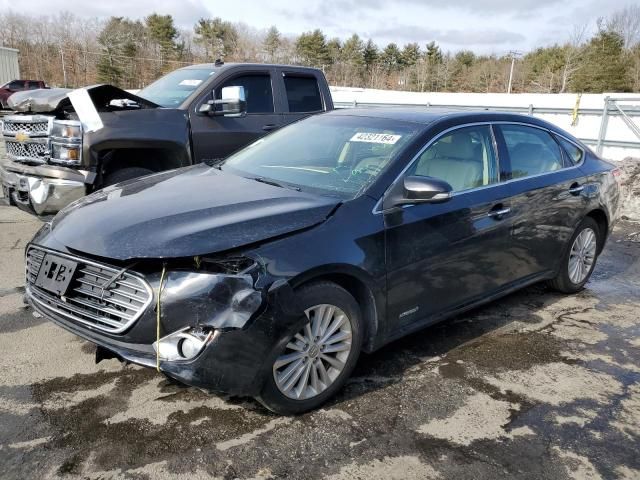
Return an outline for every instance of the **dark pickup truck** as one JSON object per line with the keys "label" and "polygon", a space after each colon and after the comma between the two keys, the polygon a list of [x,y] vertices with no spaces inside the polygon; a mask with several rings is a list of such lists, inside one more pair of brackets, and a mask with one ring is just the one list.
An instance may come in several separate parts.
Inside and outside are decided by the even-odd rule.
{"label": "dark pickup truck", "polygon": [[148,174],[223,158],[271,131],[310,115],[334,109],[330,92],[324,74],[318,69],[293,66],[257,64],[226,64],[219,62],[186,67],[168,74],[134,95],[111,85],[98,85],[76,90],[56,89],[19,92],[9,98],[9,107],[16,113],[4,117],[2,130],[7,157],[0,167],[0,175],[5,201],[37,215],[52,215],[69,203],[103,187]]}
{"label": "dark pickup truck", "polygon": [[0,87],[0,109],[6,109],[8,97],[19,91],[29,90],[44,89],[48,88],[44,81],[34,80],[13,80],[1,86]]}

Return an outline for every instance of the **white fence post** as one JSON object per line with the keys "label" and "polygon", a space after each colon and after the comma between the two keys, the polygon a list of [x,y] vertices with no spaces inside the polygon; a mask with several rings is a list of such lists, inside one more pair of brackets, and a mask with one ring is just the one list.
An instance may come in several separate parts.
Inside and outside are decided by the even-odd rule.
{"label": "white fence post", "polygon": [[609,97],[607,96],[604,100],[604,105],[602,113],[601,123],[599,132],[597,140],[596,151],[597,155],[602,155],[607,128],[608,123]]}

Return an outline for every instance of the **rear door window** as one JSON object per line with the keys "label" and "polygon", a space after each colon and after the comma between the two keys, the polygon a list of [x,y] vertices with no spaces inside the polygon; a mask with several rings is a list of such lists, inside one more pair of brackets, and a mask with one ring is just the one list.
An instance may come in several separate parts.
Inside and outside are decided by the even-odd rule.
{"label": "rear door window", "polygon": [[322,99],[317,79],[312,76],[299,76],[286,74],[284,78],[285,88],[288,102],[289,112],[313,112],[323,110]]}
{"label": "rear door window", "polygon": [[409,175],[428,176],[444,180],[452,186],[454,192],[462,191],[483,186],[499,183],[499,170],[494,150],[491,131],[488,125],[459,128],[438,139],[422,153],[412,168],[409,169]]}
{"label": "rear door window", "polygon": [[216,99],[221,99],[222,88],[233,86],[240,86],[244,87],[245,97],[247,104],[247,114],[274,113],[273,91],[271,81],[271,76],[268,74],[255,74],[253,75],[244,75],[233,78],[224,82],[220,87],[216,89],[215,96]]}
{"label": "rear door window", "polygon": [[499,126],[505,141],[511,164],[511,174],[514,179],[551,172],[562,169],[564,166],[560,148],[558,144],[547,131],[538,128],[518,125],[503,124]]}

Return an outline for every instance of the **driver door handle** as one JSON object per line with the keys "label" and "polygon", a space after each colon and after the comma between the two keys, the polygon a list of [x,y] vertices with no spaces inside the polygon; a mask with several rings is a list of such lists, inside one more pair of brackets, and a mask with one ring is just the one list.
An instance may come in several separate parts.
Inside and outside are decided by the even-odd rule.
{"label": "driver door handle", "polygon": [[509,207],[505,207],[496,210],[492,210],[487,213],[487,216],[492,218],[496,218],[501,217],[509,213],[510,213],[511,209]]}
{"label": "driver door handle", "polygon": [[278,126],[277,124],[267,124],[262,127],[263,131],[270,131],[275,130],[279,127]]}

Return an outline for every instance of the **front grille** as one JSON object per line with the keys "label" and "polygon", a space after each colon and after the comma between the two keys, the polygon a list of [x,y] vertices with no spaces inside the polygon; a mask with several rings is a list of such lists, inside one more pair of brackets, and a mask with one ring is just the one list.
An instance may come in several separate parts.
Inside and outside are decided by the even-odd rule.
{"label": "front grille", "polygon": [[55,252],[50,253],[77,262],[77,267],[70,285],[64,297],[54,294],[36,286],[35,281],[47,250],[31,245],[26,256],[26,276],[28,292],[33,300],[43,307],[74,321],[111,333],[122,333],[134,324],[151,303],[153,295],[151,289],[145,280],[137,274],[77,257]]}
{"label": "front grille", "polygon": [[5,143],[7,155],[11,158],[17,161],[27,161],[40,162],[44,163],[49,152],[46,144],[38,143],[24,143],[12,142],[7,139]]}
{"label": "front grille", "polygon": [[31,163],[46,163],[50,155],[48,144],[53,118],[48,116],[40,115],[10,115],[3,118],[2,134],[6,144],[7,157],[13,161]]}
{"label": "front grille", "polygon": [[37,136],[44,137],[49,136],[49,117],[43,116],[30,116],[27,122],[24,117],[11,116],[5,118],[3,130],[7,133],[13,133],[24,132],[33,137]]}

